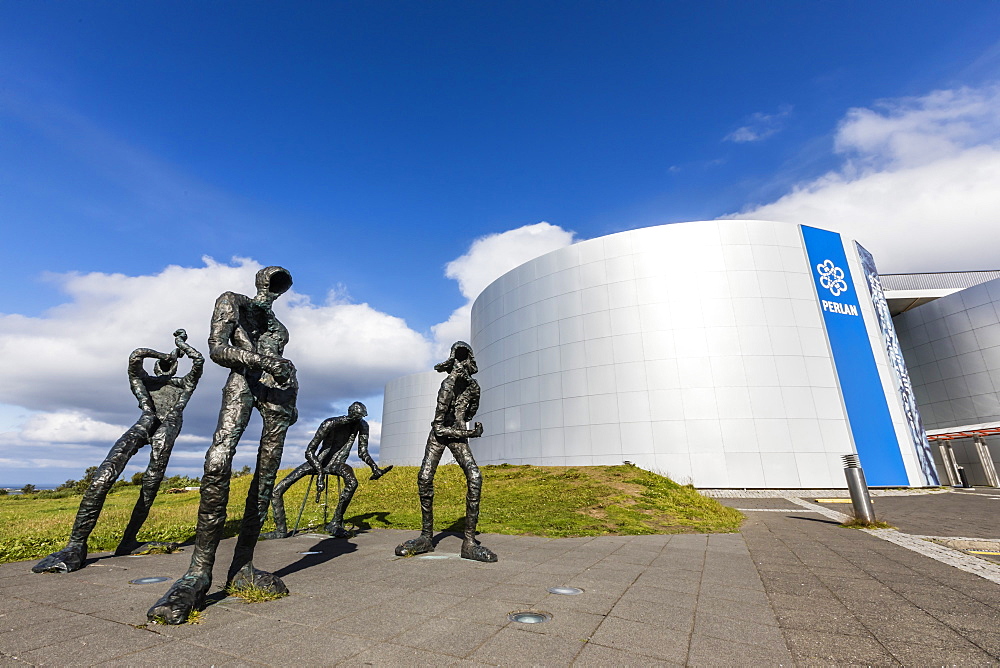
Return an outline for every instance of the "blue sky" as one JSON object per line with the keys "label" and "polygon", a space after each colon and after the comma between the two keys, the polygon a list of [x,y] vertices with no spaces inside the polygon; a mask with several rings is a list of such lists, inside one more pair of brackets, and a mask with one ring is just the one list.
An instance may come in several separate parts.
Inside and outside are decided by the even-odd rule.
{"label": "blue sky", "polygon": [[[26,388],[0,392],[0,483],[31,475],[60,481],[107,451],[109,433],[135,419],[120,366],[101,371],[136,345],[169,346],[168,332],[137,330],[108,347],[108,357],[66,343],[96,380],[65,383],[58,369],[30,365],[22,353],[76,327],[116,336],[107,323],[135,296],[108,301],[79,283],[89,275],[100,288],[159,277],[173,264],[205,291],[229,272],[206,264],[204,255],[232,269],[237,257],[291,269],[302,314],[350,331],[347,305],[367,328],[363,342],[344,338],[344,348],[382,340],[400,359],[340,373],[333,358],[311,362],[326,396],[307,405],[302,431],[359,397],[376,398],[385,379],[425,367],[434,355],[435,327],[473,297],[445,267],[473,249],[475,240],[548,221],[539,251],[578,239],[649,225],[764,212],[777,219],[845,226],[870,215],[881,228],[859,226],[895,271],[1000,267],[1000,258],[970,255],[959,246],[933,256],[893,249],[912,216],[892,223],[892,196],[858,212],[868,185],[890,180],[901,203],[933,184],[994,168],[1000,77],[1000,9],[995,2],[696,2],[351,2],[51,2],[0,1],[0,254],[12,282],[0,297],[0,353]],[[962,212],[942,195],[950,223],[968,214],[972,231],[998,209],[985,179],[974,211]],[[188,434],[209,435],[217,387],[203,387]],[[55,441],[23,425],[73,415]],[[90,440],[68,433],[85,418],[101,425]],[[816,211],[839,211],[841,220],[818,220]],[[933,231],[940,215],[919,224]]]}

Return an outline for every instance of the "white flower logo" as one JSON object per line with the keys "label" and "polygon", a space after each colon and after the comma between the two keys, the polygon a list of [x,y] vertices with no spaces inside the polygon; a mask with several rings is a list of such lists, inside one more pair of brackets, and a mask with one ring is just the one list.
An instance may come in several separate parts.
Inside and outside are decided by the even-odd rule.
{"label": "white flower logo", "polygon": [[835,297],[848,290],[848,286],[844,278],[844,271],[835,265],[831,260],[827,259],[822,263],[815,266],[820,275],[820,284],[825,288],[830,290]]}

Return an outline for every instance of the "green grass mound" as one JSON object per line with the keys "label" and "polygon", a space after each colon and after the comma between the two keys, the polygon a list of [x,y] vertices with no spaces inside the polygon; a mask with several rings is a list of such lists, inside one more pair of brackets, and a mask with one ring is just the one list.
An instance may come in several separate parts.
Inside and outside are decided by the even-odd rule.
{"label": "green grass mound", "polygon": [[[691,487],[633,466],[553,467],[503,465],[481,467],[484,480],[479,529],[483,533],[522,534],[552,537],[727,532],[737,531],[743,518],[742,514],[698,493]],[[0,496],[0,563],[38,558],[65,546],[81,497],[43,498]],[[398,467],[377,482],[367,481],[368,469],[358,468],[359,486],[344,522],[362,529],[381,528],[420,530],[420,513],[416,485],[417,467]],[[160,494],[139,537],[140,541],[185,542],[194,539],[199,493],[192,491],[178,494]],[[435,518],[437,531],[461,531],[464,527],[465,477],[458,465],[440,466],[435,481]],[[125,527],[138,493],[137,487],[125,487],[110,494],[89,545],[91,552],[114,550]],[[337,477],[330,476],[327,509],[315,502],[315,484],[306,498],[299,529],[318,529],[331,517],[337,496]],[[233,479],[224,536],[230,537],[237,533],[251,476]],[[290,530],[294,525],[310,482],[308,476],[289,488],[284,497]],[[274,529],[270,518],[263,531]],[[279,473],[280,480],[290,469]]]}

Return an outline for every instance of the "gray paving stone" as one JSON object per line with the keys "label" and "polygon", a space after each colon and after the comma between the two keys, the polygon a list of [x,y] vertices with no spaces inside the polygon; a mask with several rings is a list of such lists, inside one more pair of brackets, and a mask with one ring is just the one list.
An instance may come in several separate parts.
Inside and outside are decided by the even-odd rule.
{"label": "gray paving stone", "polygon": [[524,624],[512,621],[508,626],[530,632],[546,635],[563,637],[578,640],[582,642],[589,640],[594,632],[606,618],[606,616],[567,610],[556,612],[551,610],[538,608],[543,611],[552,614],[552,620],[539,624]]}
{"label": "gray paving stone", "polygon": [[395,637],[422,622],[419,614],[377,606],[362,611],[337,621],[337,631],[343,634],[354,635],[367,638],[373,641],[384,641]]}
{"label": "gray paving stone", "polygon": [[206,648],[193,645],[181,640],[170,640],[150,648],[141,650],[106,662],[93,664],[97,666],[198,666],[221,665],[239,658],[231,655],[215,652]]}
{"label": "gray paving stone", "polygon": [[438,615],[445,611],[449,608],[465,601],[466,597],[444,594],[432,591],[416,591],[393,600],[392,604],[395,609],[400,611],[431,616]]}
{"label": "gray paving stone", "polygon": [[485,641],[469,658],[497,665],[524,665],[557,666],[570,665],[584,647],[584,643],[578,640],[529,632],[508,626]]}
{"label": "gray paving stone", "polygon": [[568,611],[580,612],[603,616],[608,614],[619,599],[612,597],[606,597],[597,595],[585,590],[582,595],[563,595],[549,594],[539,601],[537,607],[551,612]]}
{"label": "gray paving stone", "polygon": [[[301,625],[273,620],[265,621],[259,617],[242,615],[227,625],[208,624],[207,621],[193,626],[199,627],[201,632],[192,635],[184,640],[189,643],[234,656],[243,656],[248,643],[268,642],[273,638],[291,639],[309,629]],[[182,629],[193,625],[182,625]],[[266,633],[260,633],[266,627]]]}
{"label": "gray paving stone", "polygon": [[747,644],[719,639],[715,637],[696,634],[691,639],[690,650],[687,659],[687,665],[694,666],[785,666],[794,665],[791,653],[781,643],[772,645]]}
{"label": "gray paving stone", "polygon": [[100,631],[55,643],[44,647],[19,654],[19,659],[37,666],[88,666],[120,658],[170,641],[170,639],[149,631],[122,625],[105,628]]}
{"label": "gray paving stone", "polygon": [[675,605],[672,600],[668,599],[658,602],[654,602],[638,600],[621,600],[612,609],[609,618],[618,618],[657,626],[679,632],[690,633],[694,620],[695,608],[689,604],[697,601],[689,601],[687,606],[683,605]]}
{"label": "gray paving stone", "polygon": [[785,645],[781,631],[778,626],[776,620],[772,619],[769,608],[766,613],[762,614],[760,619],[735,619],[699,612],[695,615],[694,634],[734,643],[759,646],[774,649],[784,649]]}
{"label": "gray paving stone", "polygon": [[264,638],[247,643],[247,647],[241,652],[242,658],[264,665],[280,666],[294,664],[309,666],[318,665],[332,665],[350,658],[370,648],[373,644],[367,639],[335,633],[337,627],[333,626],[321,630],[304,627],[301,632],[281,637],[280,642],[273,642],[271,638]]}
{"label": "gray paving stone", "polygon": [[488,589],[484,590],[481,595],[489,598],[508,601],[512,604],[518,606],[530,606],[536,604],[548,595],[546,588],[537,585],[529,586],[525,585],[503,584],[497,584]]}
{"label": "gray paving stone", "polygon": [[76,638],[96,632],[101,632],[114,627],[112,623],[98,620],[86,615],[62,611],[60,615],[45,622],[30,624],[19,624],[11,630],[0,634],[0,652],[13,656],[19,656],[29,651],[55,644],[68,639]]}
{"label": "gray paving stone", "polygon": [[899,662],[906,666],[923,665],[962,666],[977,666],[996,665],[998,658],[969,643],[960,644],[956,642],[942,643],[917,643],[902,641],[885,642],[885,646]]}
{"label": "gray paving stone", "polygon": [[449,665],[455,658],[447,655],[392,643],[383,643],[368,649],[336,665],[345,666],[434,666]]}
{"label": "gray paving stone", "polygon": [[585,645],[572,665],[584,667],[631,666],[647,666],[652,667],[685,665],[682,663],[673,663],[640,654],[636,652],[628,652],[591,643]]}
{"label": "gray paving stone", "polygon": [[450,619],[443,617],[430,617],[425,619],[417,626],[393,639],[393,643],[457,657],[467,657],[491,637],[500,631],[503,626],[484,624],[473,624],[465,620]]}
{"label": "gray paving stone", "polygon": [[762,586],[759,588],[748,589],[740,587],[704,588],[699,592],[700,597],[705,598],[716,598],[749,605],[769,605],[769,600]]}
{"label": "gray paving stone", "polygon": [[776,626],[769,601],[748,602],[738,601],[706,596],[700,596],[697,603],[697,614],[702,615],[710,614],[714,616],[734,620],[754,620],[759,624],[766,625],[771,624]]}
{"label": "gray paving stone", "polygon": [[686,660],[689,643],[689,631],[682,631],[665,628],[658,624],[644,623],[610,616],[595,632],[590,639],[594,643],[626,651],[639,650],[644,655],[676,663],[682,663]]}
{"label": "gray paving stone", "polygon": [[784,629],[784,635],[793,659],[796,663],[832,663],[836,665],[900,665],[890,652],[872,637],[853,637],[846,643],[842,635],[808,630]]}

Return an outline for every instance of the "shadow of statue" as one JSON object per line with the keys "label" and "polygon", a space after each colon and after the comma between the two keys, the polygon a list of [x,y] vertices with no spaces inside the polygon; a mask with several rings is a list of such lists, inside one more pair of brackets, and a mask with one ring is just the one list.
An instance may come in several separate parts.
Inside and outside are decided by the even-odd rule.
{"label": "shadow of statue", "polygon": [[275,571],[275,574],[281,577],[309,568],[321,565],[339,556],[357,551],[357,545],[347,540],[330,537],[322,540],[302,551],[316,551],[320,554],[302,555],[300,559]]}
{"label": "shadow of statue", "polygon": [[391,524],[387,517],[391,514],[387,511],[381,511],[377,512],[372,512],[361,514],[345,519],[344,523],[353,525],[360,530],[369,530],[373,528],[369,520],[374,520],[387,527]]}

